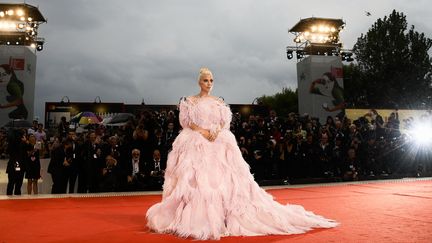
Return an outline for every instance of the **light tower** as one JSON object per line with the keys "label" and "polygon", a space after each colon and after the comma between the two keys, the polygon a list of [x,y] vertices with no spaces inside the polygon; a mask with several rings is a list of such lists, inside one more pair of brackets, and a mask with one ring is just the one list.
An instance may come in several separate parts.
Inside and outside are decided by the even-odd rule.
{"label": "light tower", "polygon": [[33,119],[35,84],[36,58],[36,51],[42,51],[44,47],[45,39],[38,36],[39,25],[46,22],[46,20],[37,7],[32,6],[28,4],[20,4],[0,3],[0,126],[4,126],[8,121],[23,120],[29,120]]}
{"label": "light tower", "polygon": [[339,38],[339,34],[345,26],[345,22],[341,19],[321,18],[312,17],[301,20],[288,31],[295,36],[293,40],[296,46],[287,46],[287,59],[293,59],[295,54],[297,61],[297,73],[299,105],[299,112],[301,115],[306,113],[313,117],[318,117],[323,123],[328,115],[333,116],[344,112],[345,104],[343,90],[343,80],[342,61],[350,62],[354,60],[350,50],[343,49]]}
{"label": "light tower", "polygon": [[0,45],[29,46],[39,51],[42,51],[45,39],[38,36],[38,31],[39,25],[46,22],[46,20],[37,7],[26,4],[0,4]]}

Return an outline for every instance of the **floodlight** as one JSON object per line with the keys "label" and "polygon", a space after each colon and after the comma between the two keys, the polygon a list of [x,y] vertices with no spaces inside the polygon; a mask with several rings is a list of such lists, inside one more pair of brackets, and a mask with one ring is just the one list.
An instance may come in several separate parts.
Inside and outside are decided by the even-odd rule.
{"label": "floodlight", "polygon": [[296,54],[297,59],[302,59],[304,56],[304,52],[300,50],[298,50],[297,49]]}
{"label": "floodlight", "polygon": [[20,45],[29,46],[33,43],[38,43],[35,48],[38,50],[42,50],[43,48],[44,39],[39,37],[38,36],[38,28],[41,23],[45,23],[46,20],[41,13],[38,8],[25,3],[21,4],[0,3],[0,45]]}
{"label": "floodlight", "polygon": [[42,51],[43,49],[43,42],[38,42],[36,46],[36,50],[38,51]]}
{"label": "floodlight", "polygon": [[298,56],[302,58],[306,55],[329,55],[332,53],[341,49],[342,45],[339,41],[339,32],[344,28],[345,22],[341,19],[319,18],[312,17],[300,20],[296,25],[289,30],[289,32],[295,35],[294,41],[297,45],[294,47],[288,47],[294,50],[304,51],[302,52],[298,52]]}
{"label": "floodlight", "polygon": [[18,9],[16,14],[19,16],[23,16],[24,15],[24,11],[22,9]]}
{"label": "floodlight", "polygon": [[351,52],[342,52],[340,53],[342,61],[345,61],[350,62],[355,60],[352,57],[353,53]]}
{"label": "floodlight", "polygon": [[287,53],[287,59],[292,59],[293,57],[293,51],[292,50],[288,50]]}

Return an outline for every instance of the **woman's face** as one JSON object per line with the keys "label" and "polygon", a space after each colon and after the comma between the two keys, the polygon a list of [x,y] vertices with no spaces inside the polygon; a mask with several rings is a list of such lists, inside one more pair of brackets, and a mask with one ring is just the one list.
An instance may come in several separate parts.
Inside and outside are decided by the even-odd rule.
{"label": "woman's face", "polygon": [[213,78],[211,74],[203,74],[200,79],[199,83],[201,90],[207,93],[208,93],[212,90],[213,84]]}
{"label": "woman's face", "polygon": [[4,68],[0,67],[0,86],[4,86],[8,84],[11,78],[11,74],[8,74]]}

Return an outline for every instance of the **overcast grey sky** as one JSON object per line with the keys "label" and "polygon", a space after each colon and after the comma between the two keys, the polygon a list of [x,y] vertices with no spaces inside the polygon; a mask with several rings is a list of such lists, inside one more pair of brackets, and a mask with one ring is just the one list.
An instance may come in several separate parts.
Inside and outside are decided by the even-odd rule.
{"label": "overcast grey sky", "polygon": [[[287,31],[302,18],[315,17],[342,18],[347,24],[340,36],[345,48],[351,48],[361,33],[365,33],[376,20],[390,14],[393,9],[404,13],[410,25],[415,25],[417,31],[424,32],[428,37],[432,37],[432,2],[428,0],[407,1],[403,0],[360,0],[353,1],[331,0],[324,1],[252,0],[164,0],[152,1],[128,0],[124,1],[102,0],[28,0],[28,4],[38,6],[49,22],[40,27],[39,34],[47,39],[44,50],[38,53],[36,87],[35,114],[43,119],[44,102],[57,102],[64,96],[68,96],[70,100],[83,102],[92,101],[99,95],[103,102],[123,102],[133,104],[140,103],[143,98],[147,104],[170,104],[178,102],[179,97],[198,93],[197,74],[200,67],[205,66],[213,70],[215,81],[214,95],[223,96],[228,103],[251,103],[255,97],[274,94],[284,87],[296,88],[296,59],[286,60],[285,46],[293,44],[293,35]],[[372,15],[367,17],[364,11],[369,11]],[[14,2],[18,1],[0,0],[2,2]]]}

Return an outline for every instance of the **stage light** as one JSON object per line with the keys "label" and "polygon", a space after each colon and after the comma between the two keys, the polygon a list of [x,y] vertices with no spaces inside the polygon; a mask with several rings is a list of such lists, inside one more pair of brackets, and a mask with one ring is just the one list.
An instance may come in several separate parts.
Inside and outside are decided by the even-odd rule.
{"label": "stage light", "polygon": [[39,43],[38,43],[36,47],[37,52],[38,51],[42,51],[43,49],[43,44]]}
{"label": "stage light", "polygon": [[299,60],[307,55],[326,55],[330,56],[334,50],[338,50],[342,47],[342,43],[339,43],[339,33],[343,28],[345,24],[342,19],[318,18],[313,17],[311,18],[302,19],[288,31],[294,34],[295,38],[293,39],[297,46],[291,48],[292,50],[296,50],[300,48],[304,52],[297,52]]}
{"label": "stage light", "polygon": [[293,51],[289,50],[287,52],[287,59],[289,59],[289,60],[293,58]]}
{"label": "stage light", "polygon": [[31,43],[30,46],[32,48],[36,48],[36,44],[35,43]]}
{"label": "stage light", "polygon": [[24,15],[24,11],[22,9],[18,9],[16,13],[18,16],[23,16]]}
{"label": "stage light", "polygon": [[353,53],[351,52],[341,52],[341,60],[344,61],[351,62],[355,60],[352,57]]}
{"label": "stage light", "polygon": [[38,28],[41,23],[46,23],[46,20],[36,7],[26,4],[0,4],[0,45],[18,45],[29,46],[33,43],[35,43],[34,47],[38,50],[42,50],[43,48],[42,44],[45,42],[44,38],[38,37]]}
{"label": "stage light", "polygon": [[303,51],[299,50],[298,51],[297,49],[296,54],[297,59],[301,59],[305,56],[304,55]]}

